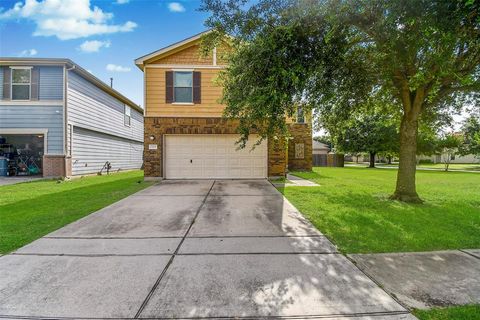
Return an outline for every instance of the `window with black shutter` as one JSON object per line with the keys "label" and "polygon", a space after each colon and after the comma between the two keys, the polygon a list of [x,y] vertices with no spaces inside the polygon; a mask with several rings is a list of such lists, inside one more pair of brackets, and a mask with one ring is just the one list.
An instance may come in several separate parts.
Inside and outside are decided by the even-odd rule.
{"label": "window with black shutter", "polygon": [[196,104],[201,103],[201,72],[183,71],[166,71],[166,103],[185,103],[189,104],[194,103]]}

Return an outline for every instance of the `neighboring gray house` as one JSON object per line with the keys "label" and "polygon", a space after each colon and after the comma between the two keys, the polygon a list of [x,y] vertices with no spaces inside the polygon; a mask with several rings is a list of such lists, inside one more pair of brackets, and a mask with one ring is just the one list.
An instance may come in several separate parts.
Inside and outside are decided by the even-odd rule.
{"label": "neighboring gray house", "polygon": [[328,154],[330,150],[330,147],[326,144],[313,140],[312,143],[312,154]]}
{"label": "neighboring gray house", "polygon": [[144,128],[143,109],[75,63],[68,59],[10,58],[0,58],[0,169],[8,163],[8,175],[26,175],[41,174],[45,176],[67,176],[97,173],[109,162],[113,171],[141,168],[143,161],[143,134]]}

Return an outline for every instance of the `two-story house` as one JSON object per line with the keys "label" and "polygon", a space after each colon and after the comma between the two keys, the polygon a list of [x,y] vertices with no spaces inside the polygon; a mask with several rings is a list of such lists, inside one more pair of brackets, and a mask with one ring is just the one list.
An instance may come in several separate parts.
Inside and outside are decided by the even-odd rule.
{"label": "two-story house", "polygon": [[258,140],[258,136],[254,134],[249,137],[249,144],[243,149],[239,149],[235,143],[239,138],[236,121],[222,118],[224,106],[219,102],[222,96],[222,88],[215,81],[218,74],[225,66],[221,53],[221,48],[215,48],[206,56],[200,53],[200,44],[202,33],[171,45],[135,60],[135,64],[144,72],[144,103],[145,107],[144,162],[146,179],[231,178],[261,178],[285,176],[288,169],[312,170],[312,139],[311,124],[304,121],[303,116],[290,124],[291,138],[287,144],[285,139],[269,139],[252,150],[251,146]]}
{"label": "two-story house", "polygon": [[75,63],[67,59],[13,58],[0,58],[0,162],[2,175],[40,175],[51,177],[91,174],[100,172],[108,162],[112,171],[141,168],[143,160],[143,109]]}

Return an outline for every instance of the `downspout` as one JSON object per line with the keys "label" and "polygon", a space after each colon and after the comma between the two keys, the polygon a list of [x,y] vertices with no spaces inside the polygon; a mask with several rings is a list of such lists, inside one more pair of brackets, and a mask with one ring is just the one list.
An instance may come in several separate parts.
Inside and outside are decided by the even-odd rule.
{"label": "downspout", "polygon": [[[65,64],[64,67],[64,106],[63,110],[64,120],[64,143],[65,167],[65,176],[67,176],[67,158],[70,157],[70,172],[72,168],[71,159],[71,151],[70,149],[70,153],[68,153],[68,131],[67,133],[68,127],[68,114],[67,107],[68,85],[68,71],[74,70],[75,69],[75,65],[74,64],[71,68],[67,68]],[[72,127],[72,131],[73,133],[73,129]]]}

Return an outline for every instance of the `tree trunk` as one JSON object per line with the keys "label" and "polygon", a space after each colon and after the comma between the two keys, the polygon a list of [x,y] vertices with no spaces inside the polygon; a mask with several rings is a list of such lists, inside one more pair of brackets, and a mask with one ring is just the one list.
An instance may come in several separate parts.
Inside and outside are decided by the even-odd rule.
{"label": "tree trunk", "polygon": [[389,166],[390,165],[392,164],[392,156],[388,155],[390,156],[387,156]]}
{"label": "tree trunk", "polygon": [[369,168],[375,168],[375,157],[376,153],[372,152],[370,152],[370,157]]}
{"label": "tree trunk", "polygon": [[400,128],[400,143],[399,166],[397,176],[396,189],[394,193],[390,198],[394,200],[398,200],[406,202],[419,203],[423,202],[419,197],[416,191],[416,184],[415,180],[416,170],[416,154],[417,146],[418,124],[418,119],[416,115],[408,114],[409,113],[403,115]]}

